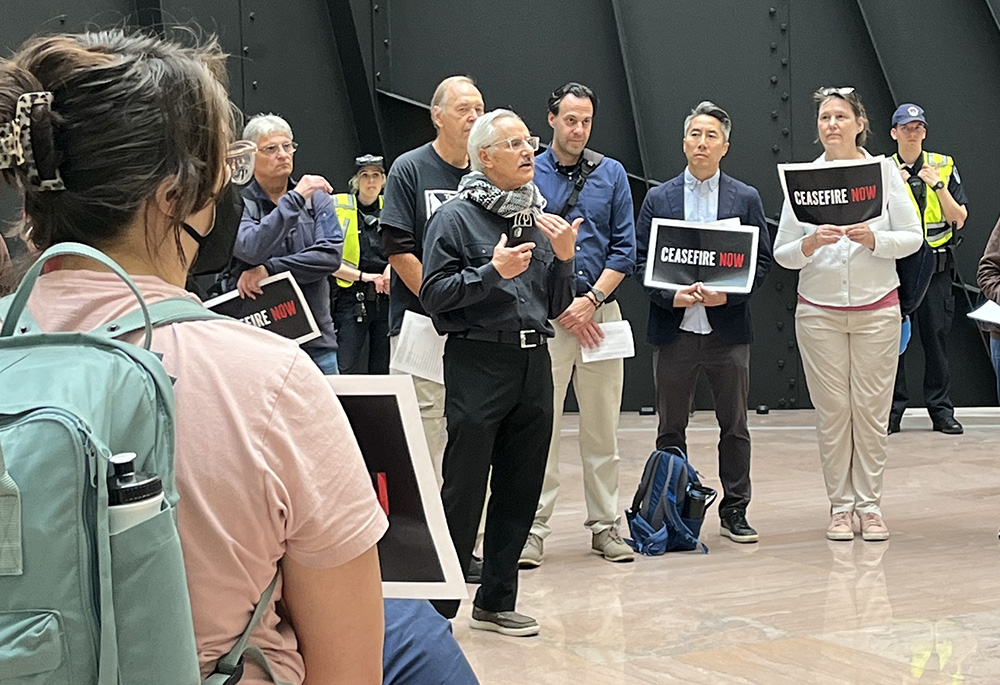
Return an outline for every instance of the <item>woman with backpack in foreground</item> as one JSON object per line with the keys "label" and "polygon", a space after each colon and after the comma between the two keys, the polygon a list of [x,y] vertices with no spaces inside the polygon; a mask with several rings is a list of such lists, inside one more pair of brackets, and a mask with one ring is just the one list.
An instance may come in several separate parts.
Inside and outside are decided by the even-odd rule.
{"label": "woman with backpack in foreground", "polygon": [[[294,683],[382,683],[383,610],[377,544],[387,526],[346,416],[322,374],[296,344],[232,320],[209,320],[162,325],[152,333],[152,345],[174,383],[176,402],[175,473],[180,500],[177,516],[202,678],[234,646],[277,570],[276,588],[250,641],[266,655],[275,679]],[[157,38],[113,32],[32,38],[0,66],[0,123],[0,163],[5,181],[23,192],[30,241],[40,250],[65,242],[85,243],[114,260],[132,277],[148,304],[169,298],[193,298],[183,288],[190,267],[227,261],[237,226],[225,210],[232,173],[252,171],[253,145],[230,144],[235,123],[225,87],[224,57],[214,40],[203,47],[186,47]],[[137,299],[119,277],[88,258],[65,254],[48,262],[28,301],[28,311],[42,331],[89,331],[136,309]],[[148,655],[155,655],[160,645],[140,633],[126,636]],[[248,663],[243,683],[270,682]],[[179,670],[159,674],[159,682],[182,682]],[[128,336],[128,342],[142,342],[142,332]],[[115,614],[128,614],[116,597]]]}

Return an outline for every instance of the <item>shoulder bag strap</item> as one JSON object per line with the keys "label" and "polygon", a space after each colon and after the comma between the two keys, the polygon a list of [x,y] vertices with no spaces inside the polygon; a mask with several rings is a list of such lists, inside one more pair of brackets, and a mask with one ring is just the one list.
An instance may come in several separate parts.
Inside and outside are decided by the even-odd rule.
{"label": "shoulder bag strap", "polygon": [[578,202],[579,195],[584,187],[589,176],[604,159],[604,155],[585,148],[582,154],[582,160],[580,172],[574,184],[573,189],[563,208],[558,214],[565,219]]}

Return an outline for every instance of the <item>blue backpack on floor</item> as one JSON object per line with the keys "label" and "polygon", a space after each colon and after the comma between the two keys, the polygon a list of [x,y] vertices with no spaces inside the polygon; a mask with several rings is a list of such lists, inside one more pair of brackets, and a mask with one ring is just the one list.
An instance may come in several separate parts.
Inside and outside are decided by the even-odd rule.
{"label": "blue backpack on floor", "polygon": [[701,484],[697,471],[692,467],[683,451],[675,447],[669,447],[664,450],[655,450],[648,459],[631,507],[625,513],[632,538],[625,541],[638,552],[650,556],[661,555],[667,552],[699,549],[704,553],[708,552],[707,546],[698,539],[706,510],[716,498],[716,491]]}

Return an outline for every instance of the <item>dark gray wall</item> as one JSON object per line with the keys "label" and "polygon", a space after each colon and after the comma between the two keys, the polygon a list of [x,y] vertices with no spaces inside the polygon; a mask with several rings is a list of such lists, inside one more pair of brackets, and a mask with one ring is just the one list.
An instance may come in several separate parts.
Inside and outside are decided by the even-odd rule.
{"label": "dark gray wall", "polygon": [[[811,93],[820,85],[854,85],[865,100],[874,129],[868,148],[875,154],[894,150],[888,131],[890,115],[899,101],[918,101],[930,120],[927,148],[955,156],[970,199],[970,214],[957,260],[964,282],[974,284],[976,263],[1000,209],[1000,197],[989,188],[990,135],[1000,110],[1000,22],[1000,0],[762,0],[679,2],[656,0],[577,0],[478,2],[463,0],[138,0],[7,1],[0,46],[9,51],[34,31],[71,30],[137,21],[136,7],[161,11],[166,20],[193,21],[218,35],[231,55],[232,99],[248,114],[272,110],[289,118],[300,144],[296,172],[322,173],[343,189],[357,154],[382,151],[391,158],[433,136],[426,105],[437,82],[450,74],[465,73],[477,79],[489,109],[505,105],[521,113],[534,132],[548,138],[544,103],[550,90],[571,78],[592,85],[602,99],[590,145],[622,161],[631,177],[637,207],[647,187],[682,171],[681,126],[687,111],[701,99],[712,99],[731,112],[735,125],[725,171],[759,188],[769,217],[776,218],[782,204],[775,163],[811,159],[819,154]],[[753,303],[756,339],[752,358],[751,403],[780,407],[808,406],[808,395],[794,343],[795,275],[776,267]],[[995,404],[993,377],[979,336],[964,316],[967,308],[960,295],[952,334],[953,398],[958,405]],[[625,409],[653,404],[649,349],[643,342],[647,302],[631,280],[622,286],[622,305],[640,340],[637,357],[626,363]],[[912,394],[919,394],[923,355],[916,342],[908,363]],[[17,203],[8,192],[0,201],[8,217]],[[710,401],[701,391],[698,406]]]}

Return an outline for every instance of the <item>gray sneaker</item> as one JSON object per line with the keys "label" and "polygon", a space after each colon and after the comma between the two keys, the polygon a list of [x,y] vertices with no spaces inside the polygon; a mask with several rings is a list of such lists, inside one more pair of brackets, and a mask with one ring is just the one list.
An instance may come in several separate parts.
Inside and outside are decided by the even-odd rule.
{"label": "gray sneaker", "polygon": [[490,612],[473,605],[470,623],[471,628],[481,630],[491,631],[510,636],[521,637],[533,636],[539,634],[539,626],[535,618],[513,611]]}
{"label": "gray sneaker", "polygon": [[617,526],[592,534],[592,552],[601,556],[605,559],[612,562],[632,562],[634,558],[634,553],[632,549],[622,538]]}
{"label": "gray sneaker", "polygon": [[519,559],[519,569],[531,569],[539,567],[542,563],[543,559],[543,540],[540,536],[533,534],[529,534]]}

